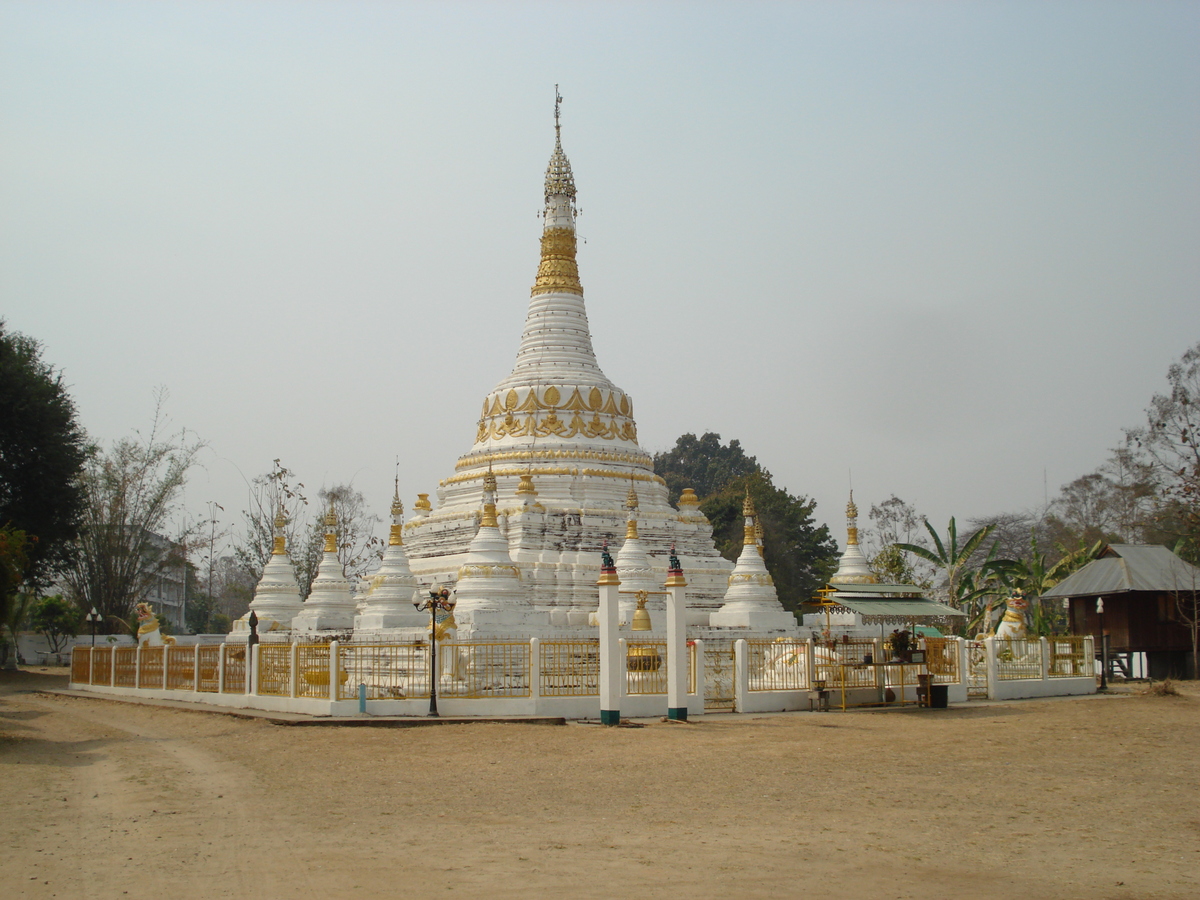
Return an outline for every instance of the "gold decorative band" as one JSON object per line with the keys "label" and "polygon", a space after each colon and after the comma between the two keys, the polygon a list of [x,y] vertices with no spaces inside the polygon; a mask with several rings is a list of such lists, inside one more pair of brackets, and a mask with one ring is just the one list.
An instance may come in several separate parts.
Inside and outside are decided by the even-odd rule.
{"label": "gold decorative band", "polygon": [[542,416],[530,415],[521,420],[511,413],[506,413],[502,418],[480,421],[477,432],[476,444],[481,443],[489,439],[497,440],[507,437],[559,437],[564,439],[582,436],[587,438],[609,440],[619,439],[637,444],[637,425],[630,419],[612,417],[604,421],[596,414],[586,421],[577,412],[568,423],[552,413]]}
{"label": "gold decorative band", "polygon": [[652,465],[652,458],[649,454],[618,451],[567,450],[525,450],[499,451],[466,455],[460,458],[456,464],[456,469],[492,464],[497,462],[542,459],[575,459],[614,463],[629,463],[648,466]]}
{"label": "gold decorative band", "polygon": [[[655,482],[665,485],[665,481],[660,476],[650,473],[632,473],[612,470],[572,467],[543,467],[530,469],[518,468],[498,469],[493,472],[498,476],[520,476],[526,474],[537,476],[544,475],[561,475],[584,476],[621,479],[625,481],[633,480],[645,482]],[[486,476],[486,472],[464,472],[440,481],[441,486],[479,480]]]}
{"label": "gold decorative band", "polygon": [[573,229],[562,227],[545,229],[541,241],[541,258],[535,283],[530,294],[534,296],[546,293],[566,292],[582,295],[583,291],[580,281],[576,257],[576,236]]}

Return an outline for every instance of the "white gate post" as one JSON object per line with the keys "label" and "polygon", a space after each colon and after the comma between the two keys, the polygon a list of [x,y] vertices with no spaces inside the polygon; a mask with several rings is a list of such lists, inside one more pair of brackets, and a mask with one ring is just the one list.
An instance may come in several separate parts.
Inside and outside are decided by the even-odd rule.
{"label": "white gate post", "polygon": [[598,582],[599,600],[597,615],[600,643],[600,724],[616,726],[620,724],[620,703],[625,687],[625,673],[623,651],[623,641],[619,640],[618,604],[620,582],[614,566],[602,565]]}
{"label": "white gate post", "polygon": [[142,654],[142,648],[140,643],[138,643],[135,648],[135,689],[140,688],[141,656]]}
{"label": "white gate post", "polygon": [[332,640],[329,646],[330,650],[329,663],[329,698],[331,702],[337,702],[340,684],[339,651],[340,646],[338,640]]}
{"label": "white gate post", "polygon": [[247,646],[246,663],[247,667],[246,674],[246,693],[252,695],[257,695],[259,684],[259,669],[260,643]]}
{"label": "white gate post", "polygon": [[734,690],[735,712],[742,713],[747,712],[748,674],[748,645],[746,639],[739,639],[734,642]]}
{"label": "white gate post", "polygon": [[294,699],[297,695],[300,675],[298,671],[298,642],[294,639],[291,644],[290,653],[290,661],[289,670],[290,674],[289,685],[289,697]]}
{"label": "white gate post", "polygon": [[686,582],[681,569],[672,568],[669,572],[665,585],[667,593],[666,607],[667,627],[667,646],[668,720],[686,721],[688,716],[687,693],[686,599]]}
{"label": "white gate post", "polygon": [[539,649],[540,643],[538,638],[532,637],[529,643],[530,662],[528,671],[529,683],[529,694],[534,706],[534,715],[539,713],[538,707],[541,695],[540,684],[540,654]]}
{"label": "white gate post", "polygon": [[693,671],[699,708],[703,714],[706,691],[705,662],[705,642],[701,639],[696,639],[693,643],[693,656],[692,661]]}
{"label": "white gate post", "polygon": [[224,693],[225,670],[226,650],[227,644],[223,641],[219,647],[217,673],[217,694]]}
{"label": "white gate post", "polygon": [[193,671],[192,688],[193,692],[199,692],[201,687],[200,674],[200,658],[199,651],[201,646],[199,642],[193,645]]}
{"label": "white gate post", "polygon": [[986,658],[986,671],[988,699],[993,700],[997,699],[998,683],[998,668],[997,653],[995,644],[996,640],[993,636],[987,636],[984,641]]}

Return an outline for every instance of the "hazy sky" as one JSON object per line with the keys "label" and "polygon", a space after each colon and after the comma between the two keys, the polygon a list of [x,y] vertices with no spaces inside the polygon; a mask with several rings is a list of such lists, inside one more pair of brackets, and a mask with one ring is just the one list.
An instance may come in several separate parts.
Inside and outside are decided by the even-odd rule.
{"label": "hazy sky", "polygon": [[1200,334],[1200,3],[852,3],[39,3],[0,2],[0,317],[45,344],[45,357],[65,372],[88,432],[105,443],[150,423],[155,385],[168,387],[170,418],[210,442],[186,495],[196,516],[213,499],[232,517],[245,504],[246,482],[280,457],[311,488],[351,480],[385,513],[397,455],[405,504],[444,479],[473,442],[480,400],[511,369],[537,264],[543,171],[553,146],[553,85],[562,85],[563,141],[580,189],[580,266],[597,355],[608,377],[633,396],[642,447],[658,452],[689,430],[736,438],[791,491],[812,496],[839,540],[850,469],[862,511],[895,492],[937,523],[1038,506],[1064,483],[1095,468],[1165,384],[1165,371]]}

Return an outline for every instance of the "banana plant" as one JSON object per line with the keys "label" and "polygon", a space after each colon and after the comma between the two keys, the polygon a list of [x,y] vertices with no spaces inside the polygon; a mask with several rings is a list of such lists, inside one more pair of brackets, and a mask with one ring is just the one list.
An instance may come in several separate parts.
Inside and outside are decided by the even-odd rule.
{"label": "banana plant", "polygon": [[965,571],[972,557],[995,528],[994,524],[987,525],[977,530],[959,547],[956,520],[952,516],[948,524],[946,540],[942,539],[928,521],[924,520],[924,526],[929,533],[935,549],[926,548],[915,544],[901,543],[895,544],[898,548],[928,561],[945,572],[948,598],[951,605],[958,609],[962,602],[960,588]]}

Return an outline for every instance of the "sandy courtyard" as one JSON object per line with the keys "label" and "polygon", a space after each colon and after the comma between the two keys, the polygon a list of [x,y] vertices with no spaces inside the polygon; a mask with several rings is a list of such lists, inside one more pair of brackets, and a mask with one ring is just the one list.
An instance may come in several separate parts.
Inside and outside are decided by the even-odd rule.
{"label": "sandy courtyard", "polygon": [[1019,702],[930,710],[706,717],[694,724],[619,728],[479,724],[413,728],[289,727],[223,716],[48,695],[37,691],[66,685],[62,674],[0,672],[0,884],[5,898],[189,898],[448,897],[575,897],[1056,898],[1196,898],[1200,892],[1200,690],[1188,684],[1182,697],[1123,696]]}

